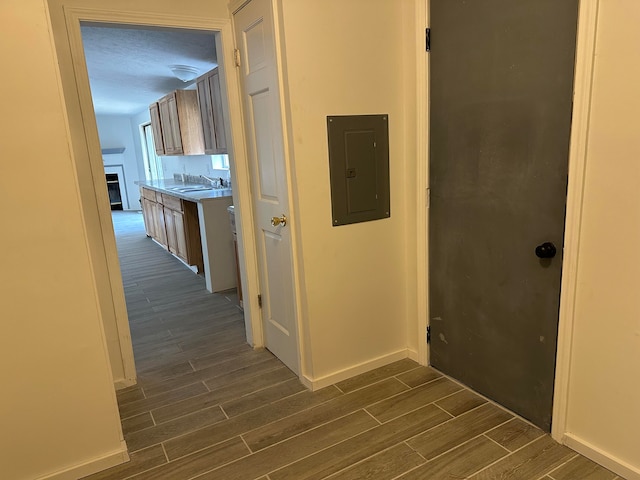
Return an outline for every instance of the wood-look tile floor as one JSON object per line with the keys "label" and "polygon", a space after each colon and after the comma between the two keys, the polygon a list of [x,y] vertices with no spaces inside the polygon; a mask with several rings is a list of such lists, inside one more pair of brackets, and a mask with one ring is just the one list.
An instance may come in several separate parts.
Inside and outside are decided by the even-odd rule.
{"label": "wood-look tile floor", "polygon": [[243,318],[232,295],[208,294],[201,279],[145,236],[140,213],[118,212],[113,214],[139,380],[139,384],[118,392],[119,407],[131,461],[87,478],[96,479],[296,480],[309,479],[353,480],[360,479],[392,480],[440,479],[611,480],[619,477],[552,440],[541,431],[439,374],[410,360],[403,360],[315,392],[307,391],[293,374],[267,350],[254,350],[246,344]]}

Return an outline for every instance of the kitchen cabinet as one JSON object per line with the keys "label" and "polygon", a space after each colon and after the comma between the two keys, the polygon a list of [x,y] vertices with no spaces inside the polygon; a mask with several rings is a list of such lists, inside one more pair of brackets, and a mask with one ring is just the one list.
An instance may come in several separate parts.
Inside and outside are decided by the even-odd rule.
{"label": "kitchen cabinet", "polygon": [[168,250],[187,264],[196,268],[199,273],[204,270],[204,265],[198,215],[197,204],[165,193],[159,193],[141,186],[141,196],[143,215],[147,234]]}
{"label": "kitchen cabinet", "polygon": [[175,90],[149,106],[152,128],[154,136],[154,144],[157,155],[199,155],[205,153],[200,113],[196,90]]}
{"label": "kitchen cabinet", "polygon": [[165,152],[160,120],[159,106],[157,102],[155,102],[149,107],[153,137],[156,154],[160,155],[164,155],[164,151]]}
{"label": "kitchen cabinet", "polygon": [[204,150],[206,154],[227,154],[227,148],[224,117],[223,113],[220,80],[218,66],[212,70],[199,77],[196,82],[197,88],[197,95],[200,112],[202,130],[203,134]]}

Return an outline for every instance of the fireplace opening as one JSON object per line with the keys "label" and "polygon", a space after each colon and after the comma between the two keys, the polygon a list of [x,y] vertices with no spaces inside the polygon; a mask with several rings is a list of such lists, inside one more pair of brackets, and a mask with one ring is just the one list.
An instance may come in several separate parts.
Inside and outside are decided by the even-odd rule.
{"label": "fireplace opening", "polygon": [[123,205],[120,186],[119,177],[117,173],[106,173],[106,179],[111,208],[111,210],[123,210]]}

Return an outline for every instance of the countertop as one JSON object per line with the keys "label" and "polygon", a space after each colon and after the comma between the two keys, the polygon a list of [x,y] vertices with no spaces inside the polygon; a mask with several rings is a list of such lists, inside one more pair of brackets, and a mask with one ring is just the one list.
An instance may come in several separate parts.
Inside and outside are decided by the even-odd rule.
{"label": "countertop", "polygon": [[171,189],[175,187],[185,187],[194,186],[194,184],[181,182],[170,179],[162,179],[164,180],[142,181],[136,181],[135,184],[153,190],[164,193],[186,200],[201,203],[214,200],[219,198],[232,197],[232,190],[228,188],[216,188],[208,190],[195,191],[191,192],[181,192]]}

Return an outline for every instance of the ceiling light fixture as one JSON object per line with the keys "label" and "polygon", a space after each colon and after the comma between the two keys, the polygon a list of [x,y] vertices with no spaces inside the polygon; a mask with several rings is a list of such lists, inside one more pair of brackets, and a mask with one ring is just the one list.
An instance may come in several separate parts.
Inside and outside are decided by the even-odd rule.
{"label": "ceiling light fixture", "polygon": [[195,79],[198,75],[199,71],[197,68],[185,65],[169,65],[169,68],[177,78],[186,83],[191,81]]}

